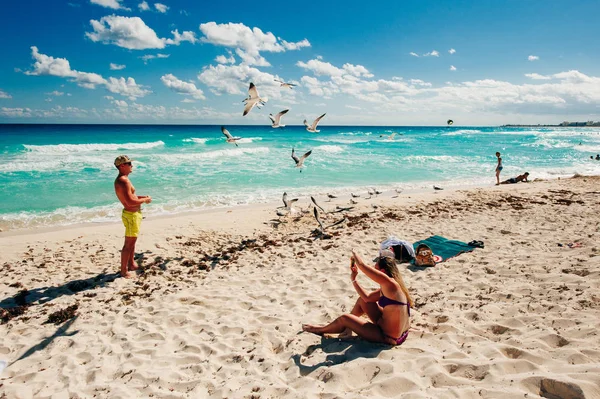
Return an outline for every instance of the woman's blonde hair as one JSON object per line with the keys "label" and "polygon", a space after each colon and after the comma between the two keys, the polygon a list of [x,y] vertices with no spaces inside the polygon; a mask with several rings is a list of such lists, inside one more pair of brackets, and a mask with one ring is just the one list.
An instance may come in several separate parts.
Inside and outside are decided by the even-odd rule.
{"label": "woman's blonde hair", "polygon": [[396,281],[407,298],[407,301],[410,305],[410,307],[413,307],[414,303],[404,282],[401,276],[397,267],[395,259],[387,256],[379,258],[378,263],[379,268],[383,270],[388,276],[392,278]]}

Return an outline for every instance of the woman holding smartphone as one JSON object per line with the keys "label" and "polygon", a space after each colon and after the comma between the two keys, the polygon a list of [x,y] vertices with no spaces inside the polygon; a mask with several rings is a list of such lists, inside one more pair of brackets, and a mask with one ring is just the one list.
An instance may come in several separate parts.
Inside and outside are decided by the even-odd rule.
{"label": "woman holding smartphone", "polygon": [[[319,334],[337,333],[342,337],[350,337],[353,331],[360,337],[369,341],[394,345],[400,345],[406,340],[410,326],[410,309],[413,305],[413,301],[399,273],[393,252],[387,250],[382,250],[374,266],[367,266],[353,250],[351,260],[351,282],[359,296],[350,314],[344,314],[329,324],[322,326],[306,324],[302,325],[303,331]],[[381,287],[377,290],[367,293],[356,280],[359,270]],[[361,317],[365,313],[370,320]]]}

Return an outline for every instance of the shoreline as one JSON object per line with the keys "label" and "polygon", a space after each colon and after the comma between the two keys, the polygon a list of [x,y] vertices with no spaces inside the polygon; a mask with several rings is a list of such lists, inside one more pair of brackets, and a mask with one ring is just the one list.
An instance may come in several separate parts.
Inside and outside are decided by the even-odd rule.
{"label": "shoreline", "polygon": [[[194,218],[204,214],[222,213],[245,210],[272,210],[281,205],[281,199],[267,202],[259,202],[237,205],[229,205],[214,207],[201,208],[172,213],[145,214],[144,219],[149,218],[144,224],[154,220],[173,219],[190,217]],[[102,228],[121,223],[119,212],[114,221],[86,222],[79,222],[67,224],[59,224],[0,230],[0,241],[3,237],[20,236],[34,234],[41,234],[64,231],[65,230],[97,227]],[[430,188],[425,187],[404,189],[398,197],[405,198],[410,195],[437,194],[466,190],[495,188],[499,186],[484,184],[451,185],[446,186],[441,182],[440,185],[445,189],[441,191],[434,191]],[[336,205],[349,205],[350,194],[345,192],[353,189],[342,189],[343,192],[336,201]],[[531,181],[550,181],[571,178],[576,175],[558,176],[554,178],[538,178]],[[373,199],[390,197],[398,194],[388,188],[379,196],[373,197]],[[311,204],[309,195],[299,197],[299,204],[303,207]],[[336,189],[322,188],[322,193],[329,192],[336,193]],[[315,195],[318,201],[326,201],[322,194]],[[361,192],[361,201],[365,198],[366,193]],[[585,175],[592,177],[597,175]],[[393,185],[398,187],[399,183]]]}

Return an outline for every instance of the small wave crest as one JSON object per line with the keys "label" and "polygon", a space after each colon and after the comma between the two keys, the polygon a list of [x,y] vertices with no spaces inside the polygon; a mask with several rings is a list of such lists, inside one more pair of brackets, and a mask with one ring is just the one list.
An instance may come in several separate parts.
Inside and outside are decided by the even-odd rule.
{"label": "small wave crest", "polygon": [[344,151],[344,150],[341,146],[335,145],[323,145],[315,147],[315,150],[317,150],[321,152],[330,153],[339,153]]}
{"label": "small wave crest", "polygon": [[149,149],[165,145],[164,141],[154,141],[156,142],[136,143],[131,143],[115,144],[111,143],[107,144],[94,143],[90,144],[68,144],[46,145],[31,145],[23,144],[23,146],[28,152],[46,154],[53,154],[76,153],[84,152],[105,151],[128,150],[132,150]]}
{"label": "small wave crest", "polygon": [[200,144],[206,144],[206,142],[210,139],[206,138],[188,138],[181,140],[184,142],[190,142]]}
{"label": "small wave crest", "polygon": [[265,154],[271,150],[267,147],[262,147],[250,148],[236,147],[234,148],[204,152],[194,153],[164,154],[157,154],[155,157],[162,160],[166,160],[170,162],[179,160],[180,161],[186,161],[206,159],[236,157],[241,155],[258,154]]}

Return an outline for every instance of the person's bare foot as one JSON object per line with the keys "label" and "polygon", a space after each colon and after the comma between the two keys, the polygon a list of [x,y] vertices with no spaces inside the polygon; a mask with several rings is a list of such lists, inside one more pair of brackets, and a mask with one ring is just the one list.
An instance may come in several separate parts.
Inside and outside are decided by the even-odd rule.
{"label": "person's bare foot", "polygon": [[139,269],[139,266],[134,264],[133,265],[129,265],[128,268],[129,271],[134,271]]}
{"label": "person's bare foot", "polygon": [[124,278],[129,279],[133,278],[133,275],[130,274],[126,272],[125,273],[121,272],[121,277]]}
{"label": "person's bare foot", "polygon": [[347,328],[344,331],[338,335],[338,338],[343,339],[351,338],[352,336],[352,330]]}
{"label": "person's bare foot", "polygon": [[302,329],[304,332],[308,332],[319,335],[323,335],[319,332],[318,332],[320,328],[317,326],[308,324],[304,324],[302,325]]}

